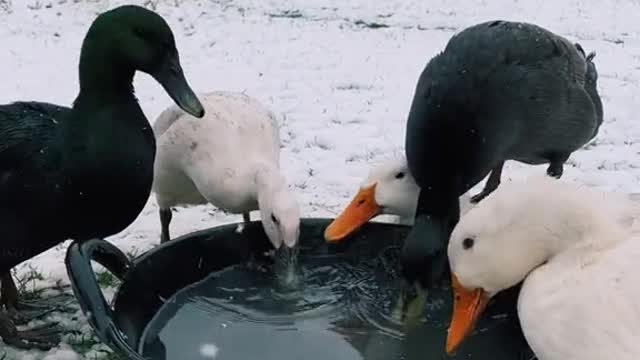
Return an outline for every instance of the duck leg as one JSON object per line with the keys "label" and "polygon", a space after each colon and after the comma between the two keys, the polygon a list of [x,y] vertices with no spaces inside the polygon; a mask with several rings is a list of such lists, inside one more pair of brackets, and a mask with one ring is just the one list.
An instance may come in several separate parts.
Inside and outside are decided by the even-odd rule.
{"label": "duck leg", "polygon": [[550,157],[550,162],[549,166],[547,170],[547,174],[552,177],[558,179],[562,176],[564,163],[568,160],[570,154],[555,154]]}
{"label": "duck leg", "polygon": [[170,240],[169,225],[172,219],[172,213],[171,208],[167,208],[169,209],[161,209],[159,210],[159,214],[161,225],[161,239],[160,244],[164,243]]}
{"label": "duck leg", "polygon": [[18,331],[16,326],[10,315],[5,311],[0,311],[0,336],[6,345],[22,349],[37,349],[46,351],[56,346],[60,343],[60,334],[63,330],[55,324],[49,324],[22,331]]}
{"label": "duck leg", "polygon": [[[42,306],[22,303],[18,301],[18,291],[9,271],[1,276],[1,301],[6,310],[0,310],[0,336],[5,344],[11,346],[23,349],[34,349],[47,350],[56,346],[60,341],[59,335],[63,330],[54,323],[47,324],[22,331],[17,331],[16,322],[21,322],[25,323],[29,321],[42,316],[56,309]],[[23,316],[22,312],[26,308],[39,309],[37,316]]]}
{"label": "duck leg", "polygon": [[236,233],[240,234],[243,233],[244,229],[249,225],[251,221],[249,212],[244,212],[243,214],[242,212],[243,219],[243,223],[238,225],[236,229]]}
{"label": "duck leg", "polygon": [[41,318],[50,313],[58,310],[63,311],[71,302],[74,297],[68,294],[63,294],[43,299],[32,301],[20,301],[19,293],[10,272],[5,272],[0,278],[1,285],[0,292],[0,303],[12,320],[19,325],[23,325],[35,319]]}
{"label": "duck leg", "polygon": [[14,322],[20,325],[28,323],[32,318],[21,311],[32,310],[38,306],[26,306],[19,302],[19,293],[10,272],[5,272],[0,279],[1,284],[0,291],[0,306],[6,310],[6,314],[9,315]]}
{"label": "duck leg", "polygon": [[470,202],[474,204],[478,203],[498,188],[501,180],[501,175],[504,164],[504,161],[502,161],[492,170],[486,183],[482,191],[471,198]]}

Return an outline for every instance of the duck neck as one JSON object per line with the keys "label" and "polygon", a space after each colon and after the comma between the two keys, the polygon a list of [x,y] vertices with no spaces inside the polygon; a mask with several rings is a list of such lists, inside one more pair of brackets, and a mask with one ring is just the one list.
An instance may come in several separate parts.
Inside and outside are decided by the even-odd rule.
{"label": "duck neck", "polygon": [[282,177],[281,177],[277,168],[264,162],[260,162],[255,165],[256,170],[255,175],[256,190],[258,199],[262,198],[268,193],[272,193],[282,188],[284,184]]}
{"label": "duck neck", "polygon": [[100,39],[93,39],[89,34],[83,45],[80,58],[79,69],[79,75],[80,91],[76,102],[89,101],[98,101],[102,103],[111,101],[124,99],[135,100],[133,85],[133,79],[135,72],[134,68],[121,62],[116,55],[116,51],[110,46],[110,42],[100,41]]}
{"label": "duck neck", "polygon": [[282,199],[283,192],[286,188],[286,183],[276,166],[267,162],[260,162],[255,165],[256,196],[258,201],[258,205],[261,210],[274,207],[276,202],[281,201],[277,199]]}
{"label": "duck neck", "polygon": [[549,226],[547,234],[543,237],[545,254],[543,262],[554,262],[569,259],[580,259],[607,248],[620,240],[624,237],[624,231],[616,224],[612,222],[608,216],[609,214],[596,213],[583,208],[578,208],[571,210],[574,212],[569,219],[558,226]]}

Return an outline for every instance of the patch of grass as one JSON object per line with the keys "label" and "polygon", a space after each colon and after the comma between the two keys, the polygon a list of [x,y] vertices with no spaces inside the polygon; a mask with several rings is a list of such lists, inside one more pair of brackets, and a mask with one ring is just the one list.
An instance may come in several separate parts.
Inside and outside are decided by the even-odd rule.
{"label": "patch of grass", "polygon": [[83,354],[85,354],[94,348],[94,346],[102,344],[97,338],[90,336],[83,336],[69,341],[69,344],[73,350],[82,355],[88,360],[126,360],[114,352],[108,350],[98,350],[103,354],[92,357],[87,356]]}
{"label": "patch of grass", "polygon": [[45,279],[42,273],[37,270],[34,266],[30,264],[28,272],[21,276],[16,276],[14,269],[14,277],[17,282],[17,286],[23,300],[30,300],[39,299],[45,289],[40,289],[36,288],[36,281],[41,281]]}
{"label": "patch of grass", "polygon": [[[118,287],[121,283],[120,279],[118,279],[115,275],[108,271],[104,270],[100,271],[96,271],[96,279],[99,285],[103,288],[107,288]],[[133,260],[140,255],[141,251],[137,248],[133,248],[132,250],[125,252],[125,254],[129,260]]]}
{"label": "patch of grass", "polygon": [[140,249],[136,248],[133,248],[125,253],[129,259],[129,260],[133,260],[141,254],[141,253]]}
{"label": "patch of grass", "polygon": [[81,337],[70,340],[68,342],[72,349],[77,352],[82,354],[86,353],[92,349],[96,345],[101,343],[93,337],[89,336],[90,337],[82,336]]}
{"label": "patch of grass", "polygon": [[120,285],[121,281],[114,275],[110,272],[106,271],[100,271],[96,273],[96,277],[98,284],[102,287],[116,287]]}
{"label": "patch of grass", "polygon": [[106,360],[126,360],[117,354],[113,352],[109,352],[105,359]]}

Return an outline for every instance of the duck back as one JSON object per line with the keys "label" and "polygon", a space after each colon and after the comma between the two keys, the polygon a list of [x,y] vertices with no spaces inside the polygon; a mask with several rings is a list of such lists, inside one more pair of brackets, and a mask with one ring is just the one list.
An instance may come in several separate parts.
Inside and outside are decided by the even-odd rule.
{"label": "duck back", "polygon": [[173,106],[163,112],[154,125],[154,131],[158,138],[158,151],[155,168],[154,191],[161,207],[201,204],[207,202],[231,212],[242,212],[257,209],[256,178],[257,169],[263,165],[271,169],[279,169],[280,144],[278,126],[274,114],[255,99],[241,93],[221,92],[213,92],[200,96],[207,115],[202,119],[195,121],[179,118],[190,116]]}
{"label": "duck back", "polygon": [[[587,64],[583,55],[567,40],[535,25],[500,21],[492,21],[473,26],[452,37],[444,51],[429,62],[419,79],[407,123],[406,151],[410,169],[419,184],[432,183],[437,186],[438,180],[432,177],[442,177],[441,182],[454,182],[458,194],[465,192],[483,178],[501,161],[511,159],[533,164],[548,162],[554,154],[572,152],[586,143],[596,133],[599,119],[592,98],[586,90]],[[446,160],[436,158],[446,153]]]}
{"label": "duck back", "polygon": [[609,248],[599,251],[582,250],[572,254],[567,254],[557,261],[552,261],[532,272],[525,281],[520,295],[518,307],[519,315],[525,336],[538,358],[548,360],[575,359],[593,360],[606,359],[634,360],[640,356],[640,324],[637,320],[640,316],[640,288],[638,284],[637,260],[640,256],[639,238],[628,238]]}

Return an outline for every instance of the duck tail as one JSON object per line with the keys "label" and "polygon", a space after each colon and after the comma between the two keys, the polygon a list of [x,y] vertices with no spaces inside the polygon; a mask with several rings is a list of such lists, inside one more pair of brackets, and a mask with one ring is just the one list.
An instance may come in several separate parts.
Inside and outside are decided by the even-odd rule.
{"label": "duck tail", "polygon": [[596,83],[598,78],[598,75],[595,63],[594,64],[593,60],[596,54],[593,50],[585,59],[587,63],[586,75],[586,79],[587,83],[593,84],[595,86]]}
{"label": "duck tail", "polygon": [[576,48],[585,58],[586,54],[584,50],[580,44],[578,43],[574,43],[574,45]]}
{"label": "duck tail", "polygon": [[597,90],[598,72],[595,64],[593,61],[596,55],[596,51],[592,51],[585,57],[586,63],[585,85],[585,89],[589,95],[592,101],[595,108],[596,113],[597,125],[592,138],[597,134],[599,128],[603,121],[603,107],[601,99]]}
{"label": "duck tail", "polygon": [[588,55],[583,48],[579,43],[574,43],[574,45],[578,51],[582,54],[586,62],[587,67],[586,72],[586,82],[594,86],[597,81],[598,75],[597,70],[595,64],[593,60],[596,55],[595,51],[590,52]]}
{"label": "duck tail", "polygon": [[592,62],[596,55],[596,52],[594,51],[591,52],[587,55],[583,48],[579,43],[575,43],[574,45],[576,48],[582,55],[586,60],[588,62]]}

